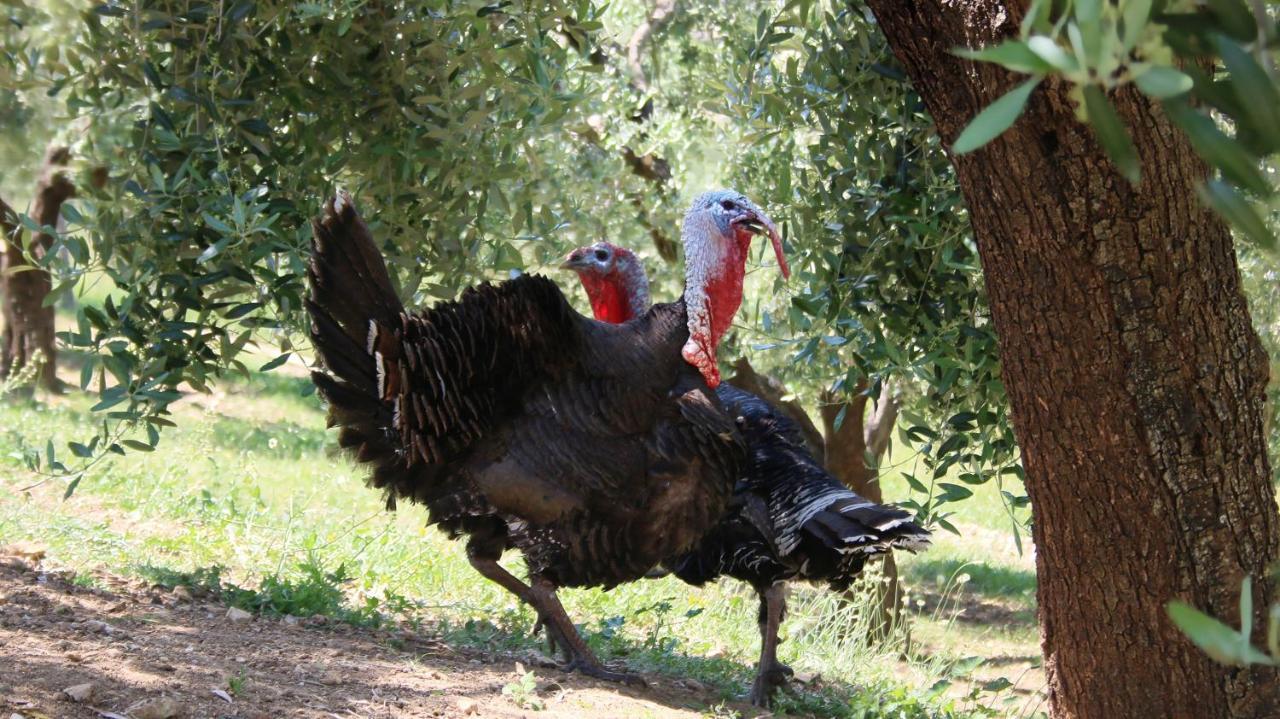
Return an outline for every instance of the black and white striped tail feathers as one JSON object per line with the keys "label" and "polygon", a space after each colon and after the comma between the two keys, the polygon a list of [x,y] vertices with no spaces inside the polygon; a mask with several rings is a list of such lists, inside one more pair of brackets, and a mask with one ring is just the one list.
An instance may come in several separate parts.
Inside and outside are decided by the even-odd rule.
{"label": "black and white striped tail feathers", "polygon": [[808,535],[840,553],[862,552],[868,554],[882,553],[894,549],[916,551],[929,546],[931,534],[912,521],[910,513],[894,507],[874,503],[842,487],[825,486],[811,501],[811,505],[799,507],[796,513],[809,518],[798,524],[798,531],[780,532],[780,546],[800,544],[802,534]]}
{"label": "black and white striped tail feathers", "polygon": [[497,285],[485,284],[466,290],[460,298],[412,315],[405,313],[391,285],[384,261],[348,196],[341,194],[325,206],[324,218],[314,224],[313,254],[308,272],[312,290],[307,306],[313,321],[313,341],[326,371],[313,373],[313,380],[330,407],[330,424],[340,426],[339,445],[353,450],[360,461],[374,464],[371,484],[386,490],[391,504],[397,496],[431,504],[433,516],[454,514],[450,506],[467,499],[441,481],[439,470],[464,457],[478,439],[517,404],[525,389],[561,364],[576,350],[577,316],[550,279],[528,275]]}
{"label": "black and white striped tail feathers", "polygon": [[[808,451],[798,427],[761,398],[723,383],[717,392],[722,402],[740,419],[739,426],[752,452],[750,467],[744,483],[746,489],[764,497],[768,512],[772,543],[782,558],[802,548],[809,554],[824,550],[841,554],[878,554],[894,549],[918,550],[928,545],[930,533],[912,521],[910,513],[897,508],[875,503],[851,491],[826,471]],[[832,565],[843,564],[832,557]]]}

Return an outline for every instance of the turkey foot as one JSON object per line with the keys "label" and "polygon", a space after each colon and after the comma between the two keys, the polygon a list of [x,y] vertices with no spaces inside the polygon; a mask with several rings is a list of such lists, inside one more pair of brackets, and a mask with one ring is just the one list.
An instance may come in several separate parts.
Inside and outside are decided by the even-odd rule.
{"label": "turkey foot", "polygon": [[[549,630],[546,634],[546,644],[549,657],[554,657],[559,651],[557,643]],[[532,636],[538,636],[544,629],[544,621],[539,617],[535,622],[531,632]]]}
{"label": "turkey foot", "polygon": [[538,612],[539,622],[547,631],[548,640],[563,650],[567,661],[561,668],[565,672],[576,672],[602,680],[629,684],[635,686],[647,686],[645,680],[638,675],[608,669],[597,658],[579,634],[555,593],[555,586],[543,577],[534,577],[531,584],[529,604]]}
{"label": "turkey foot", "polygon": [[582,639],[555,594],[555,585],[545,578],[534,576],[530,587],[506,570],[493,559],[484,556],[469,545],[468,557],[473,567],[481,574],[518,597],[536,611],[538,618],[533,630],[545,629],[554,655],[556,647],[563,650],[567,663],[560,668],[567,672],[577,671],[583,674],[604,680],[644,686],[644,680],[639,676],[606,669]]}
{"label": "turkey foot", "polygon": [[778,687],[784,686],[795,673],[789,666],[775,661],[772,666],[761,666],[758,671],[749,699],[753,705],[764,708],[769,706],[772,695]]}

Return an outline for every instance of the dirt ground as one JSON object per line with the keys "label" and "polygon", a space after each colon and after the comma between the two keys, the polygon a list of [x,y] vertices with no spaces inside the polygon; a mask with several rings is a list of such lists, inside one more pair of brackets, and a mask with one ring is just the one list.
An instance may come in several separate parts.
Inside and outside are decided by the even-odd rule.
{"label": "dirt ground", "polygon": [[[0,719],[41,718],[165,719],[170,716],[257,719],[280,717],[328,718],[387,717],[702,717],[718,700],[704,689],[665,677],[648,677],[650,688],[636,689],[593,680],[545,666],[545,657],[488,654],[447,645],[430,636],[403,630],[375,631],[322,621],[229,616],[226,606],[149,586],[142,581],[95,573],[91,581],[41,569],[38,556],[0,556]],[[533,672],[537,680],[528,692],[503,693],[504,686],[520,683],[519,667]],[[748,705],[734,705],[745,716],[757,716]],[[72,693],[85,693],[77,702],[65,690],[87,684]]]}

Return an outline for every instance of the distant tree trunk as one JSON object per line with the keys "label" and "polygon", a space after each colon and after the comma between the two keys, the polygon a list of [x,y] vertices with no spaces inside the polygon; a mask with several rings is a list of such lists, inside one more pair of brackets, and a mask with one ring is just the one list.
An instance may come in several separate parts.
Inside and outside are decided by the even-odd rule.
{"label": "distant tree trunk", "polygon": [[[853,491],[877,503],[884,503],[883,494],[878,478],[879,462],[887,448],[897,414],[897,404],[889,382],[884,382],[870,416],[866,417],[867,385],[865,381],[859,383],[850,397],[842,399],[828,393],[823,394],[821,411],[825,440],[825,467]],[[871,630],[873,637],[885,637],[897,619],[902,597],[895,557],[892,552],[884,554],[882,568],[884,583],[879,594],[879,617],[872,623]],[[845,416],[837,428],[837,422],[843,410]]]}
{"label": "distant tree trunk", "polygon": [[[1254,627],[1265,626],[1265,608],[1277,595],[1266,574],[1280,552],[1280,529],[1262,430],[1263,393],[1269,368],[1244,301],[1230,232],[1220,219],[1196,203],[1194,188],[1207,169],[1156,106],[1128,87],[1112,97],[1142,159],[1143,182],[1134,188],[1114,170],[1088,128],[1077,121],[1066,84],[1050,80],[1032,95],[1025,117],[985,149],[953,159],[979,249],[1032,507],[1040,618],[1052,713],[1057,718],[1186,717],[1272,717],[1280,715],[1280,678],[1275,670],[1217,665],[1182,636],[1165,616],[1165,602],[1178,597],[1228,622],[1238,622],[1237,595],[1242,577],[1254,576]],[[997,67],[965,62],[950,52],[957,47],[977,47],[1016,34],[1023,3],[988,0],[869,0],[869,5],[949,146],[970,118],[1021,80]]]}
{"label": "distant tree trunk", "polygon": [[[42,362],[38,378],[39,384],[51,391],[59,391],[59,384],[56,375],[56,348],[53,306],[44,306],[44,300],[52,289],[50,275],[41,269],[12,272],[12,268],[28,263],[23,253],[20,231],[10,220],[5,222],[3,274],[0,278],[0,287],[3,291],[3,308],[4,328],[0,335],[0,379],[24,369],[38,354]],[[40,178],[37,183],[32,216],[42,226],[56,226],[62,203],[74,195],[74,186],[62,172],[69,160],[69,149],[52,145],[46,154]],[[40,260],[52,245],[53,237],[43,232],[33,235],[29,251],[35,259]],[[0,202],[4,216],[12,218],[12,210]]]}

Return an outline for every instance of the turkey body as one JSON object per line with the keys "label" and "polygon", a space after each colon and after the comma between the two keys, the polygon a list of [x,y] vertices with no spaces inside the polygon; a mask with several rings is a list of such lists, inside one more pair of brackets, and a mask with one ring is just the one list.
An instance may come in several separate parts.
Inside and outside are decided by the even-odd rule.
{"label": "turkey body", "polygon": [[[714,390],[722,406],[734,418],[750,452],[740,480],[736,483],[727,511],[691,550],[664,564],[684,582],[699,586],[726,575],[751,584],[760,597],[759,623],[762,639],[761,656],[750,699],[758,706],[768,707],[774,688],[785,681],[791,670],[776,660],[777,633],[785,611],[785,583],[800,579],[843,592],[862,571],[868,558],[895,549],[914,551],[928,546],[930,533],[914,522],[909,512],[867,500],[847,488],[811,455],[798,426],[764,399],[724,382]],[[604,242],[571,252],[563,267],[577,271],[589,293],[596,316],[616,316],[632,322],[649,304],[649,283],[638,258],[630,251]]]}
{"label": "turkey body", "polygon": [[[577,314],[550,280],[535,275],[469,289],[457,300],[415,313],[405,312],[391,287],[384,262],[349,199],[339,195],[315,226],[308,307],[313,323],[312,339],[325,369],[312,377],[328,404],[330,424],[340,427],[338,442],[371,468],[369,483],[385,492],[390,507],[402,500],[426,505],[430,521],[455,538],[466,537],[468,557],[477,569],[533,606],[554,640],[568,653],[572,667],[606,679],[626,678],[603,670],[579,636],[553,593],[557,586],[611,586],[638,578],[655,565],[694,546],[724,510],[746,453],[742,438],[697,369],[680,357],[689,335],[684,301],[656,306],[643,317],[625,325],[608,325]],[[504,550],[517,547],[529,566],[527,586],[496,564]]]}
{"label": "turkey body", "polygon": [[768,707],[776,687],[786,682],[792,671],[776,658],[779,627],[785,615],[786,583],[798,579],[842,591],[861,573],[868,558],[895,549],[918,550],[928,546],[930,533],[914,522],[909,512],[870,501],[849,490],[814,459],[794,422],[758,396],[724,383],[715,389],[724,407],[734,415],[751,453],[742,479],[736,484],[728,511],[692,550],[667,564],[679,579],[698,586],[726,575],[750,584],[761,598],[758,619],[762,639],[761,654],[750,698],[757,706]]}
{"label": "turkey body", "polygon": [[[745,453],[737,431],[697,372],[678,353],[687,335],[682,302],[658,306],[631,326],[611,326],[576,315],[548,279],[528,275],[500,285],[470,289],[459,302],[404,317],[400,339],[406,353],[383,360],[407,376],[399,419],[411,447],[430,441],[418,437],[432,421],[428,400],[418,400],[440,386],[413,358],[414,349],[439,346],[448,313],[465,314],[467,305],[485,305],[496,318],[507,314],[510,304],[524,305],[526,321],[513,323],[515,346],[488,351],[476,373],[502,379],[508,388],[453,398],[458,405],[475,404],[493,424],[486,430],[467,424],[467,432],[479,435],[460,451],[451,452],[445,440],[428,457],[444,456],[443,464],[392,462],[390,471],[374,471],[373,482],[394,497],[427,505],[430,520],[453,537],[468,535],[471,551],[494,557],[510,546],[520,549],[531,572],[562,586],[611,586],[638,578],[657,563],[695,544],[724,509]],[[441,346],[440,355],[455,356],[471,342],[461,329],[455,346]],[[456,326],[482,329],[500,324],[468,317]],[[357,431],[339,442],[358,449],[367,439]],[[476,347],[501,345],[477,331]],[[446,407],[450,401],[447,387],[433,400]],[[531,297],[542,303],[540,309],[527,309]]]}

